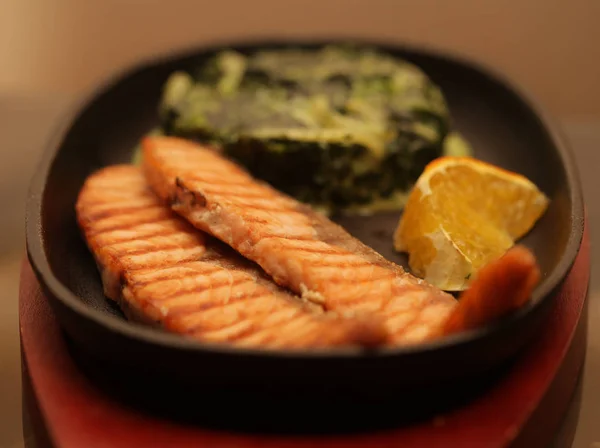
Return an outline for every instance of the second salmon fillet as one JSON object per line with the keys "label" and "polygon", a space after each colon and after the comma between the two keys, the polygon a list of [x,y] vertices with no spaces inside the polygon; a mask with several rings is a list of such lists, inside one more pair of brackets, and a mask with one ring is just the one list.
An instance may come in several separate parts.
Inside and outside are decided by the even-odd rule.
{"label": "second salmon fillet", "polygon": [[435,334],[457,306],[457,301],[451,296],[404,272],[401,267],[389,261],[348,234],[344,229],[291,198],[252,177],[238,165],[224,158],[212,150],[182,139],[167,137],[147,138],[143,144],[143,164],[146,177],[155,192],[170,203],[173,209],[194,225],[223,241],[259,265],[279,284],[324,307],[350,316],[362,313],[383,318],[392,343],[399,344],[421,342]]}

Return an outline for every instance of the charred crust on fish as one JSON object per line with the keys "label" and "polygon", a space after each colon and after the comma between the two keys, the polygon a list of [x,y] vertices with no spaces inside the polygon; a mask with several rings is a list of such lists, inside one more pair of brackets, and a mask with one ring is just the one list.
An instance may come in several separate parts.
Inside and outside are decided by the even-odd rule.
{"label": "charred crust on fish", "polygon": [[206,197],[200,193],[192,191],[184,185],[183,181],[179,177],[175,177],[175,182],[176,188],[174,194],[169,201],[171,206],[203,207],[205,207],[207,203]]}

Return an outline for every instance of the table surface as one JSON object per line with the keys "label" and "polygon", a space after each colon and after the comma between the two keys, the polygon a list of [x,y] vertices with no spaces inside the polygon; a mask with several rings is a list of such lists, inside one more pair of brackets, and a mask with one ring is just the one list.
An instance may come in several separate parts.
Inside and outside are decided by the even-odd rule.
{"label": "table surface", "polygon": [[[22,219],[24,207],[23,202],[27,184],[38,156],[57,119],[72,103],[72,98],[56,97],[0,98],[0,120],[5,126],[0,138],[3,162],[0,166],[0,204],[3,209],[13,212],[0,221],[0,247],[3,252],[16,248],[22,250]],[[595,263],[600,247],[592,244],[592,280],[590,288],[588,349],[581,394],[581,407],[574,448],[600,448],[600,427],[597,423],[600,417],[600,284],[597,280],[600,273],[600,263]],[[600,165],[600,119],[586,120],[563,117],[560,121],[565,134],[574,152],[579,167],[586,199],[592,242],[600,226],[600,202],[592,199],[600,178],[596,173],[596,167]],[[16,322],[6,323],[0,320],[0,327],[13,324],[16,329]],[[0,417],[4,414],[0,403]],[[13,446],[7,442],[1,446]],[[18,351],[17,345],[13,350]]]}

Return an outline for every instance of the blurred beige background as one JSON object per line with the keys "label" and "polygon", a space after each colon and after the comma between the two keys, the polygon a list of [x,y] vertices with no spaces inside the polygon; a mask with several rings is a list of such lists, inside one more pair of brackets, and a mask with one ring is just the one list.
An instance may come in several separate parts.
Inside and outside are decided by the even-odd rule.
{"label": "blurred beige background", "polygon": [[303,0],[212,0],[0,0],[0,200],[0,288],[4,302],[0,310],[0,448],[21,446],[17,294],[19,262],[23,254],[23,219],[26,190],[34,166],[55,121],[82,92],[92,87],[101,79],[142,59],[177,48],[194,46],[211,40],[276,36],[357,37],[386,38],[450,50],[488,64],[504,73],[530,91],[561,121],[578,120],[600,123],[600,26],[600,0]]}
{"label": "blurred beige background", "polygon": [[414,1],[392,0],[255,0],[251,1],[115,0],[90,1],[72,0],[1,0],[0,5],[0,91],[31,93],[36,92],[70,94],[90,86],[99,79],[141,58],[177,47],[232,36],[335,34],[339,36],[369,36],[414,42],[457,51],[488,63],[505,72],[531,90],[555,113],[583,115],[600,114],[600,89],[595,87],[600,77],[600,28],[596,25],[600,15],[600,0],[426,0]]}

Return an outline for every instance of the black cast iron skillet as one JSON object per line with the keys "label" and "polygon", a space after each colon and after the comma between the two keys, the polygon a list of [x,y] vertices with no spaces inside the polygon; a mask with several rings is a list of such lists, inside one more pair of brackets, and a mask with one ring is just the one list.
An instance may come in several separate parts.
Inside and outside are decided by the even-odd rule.
{"label": "black cast iron skillet", "polygon": [[[544,275],[529,305],[501,321],[477,330],[410,348],[388,349],[370,353],[352,351],[284,352],[245,350],[191,341],[126,321],[118,309],[103,296],[99,274],[75,224],[74,204],[81,185],[91,172],[107,165],[128,162],[138,139],[157,123],[157,106],[163,83],[173,70],[193,68],[222,45],[171,56],[140,65],[98,88],[61,126],[49,146],[33,180],[27,206],[27,244],[29,259],[80,364],[104,388],[141,408],[238,428],[261,430],[346,430],[393,424],[431,414],[477,393],[514,359],[540,328],[553,301],[555,291],[569,271],[579,248],[583,230],[583,209],[580,185],[571,154],[545,114],[499,76],[458,58],[419,49],[369,42],[418,64],[441,87],[449,103],[455,127],[472,143],[478,158],[521,173],[538,185],[551,199],[550,208],[523,242],[534,250]],[[400,215],[396,212],[365,218],[339,219],[350,232],[391,259],[405,265],[405,259],[392,251],[392,233]],[[268,41],[232,45],[240,51],[294,44],[317,46],[325,42],[280,42]],[[380,401],[391,400],[394,411],[382,417]]]}

